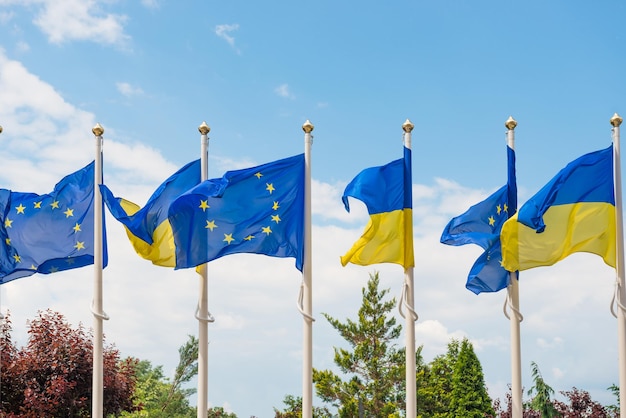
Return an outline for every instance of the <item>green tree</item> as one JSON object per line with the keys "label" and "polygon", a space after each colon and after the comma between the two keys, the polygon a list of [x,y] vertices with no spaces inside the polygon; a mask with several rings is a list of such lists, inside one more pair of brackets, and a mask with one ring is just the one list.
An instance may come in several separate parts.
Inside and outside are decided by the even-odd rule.
{"label": "green tree", "polygon": [[452,376],[452,386],[450,408],[451,416],[455,417],[478,418],[495,414],[492,406],[492,402],[488,394],[485,384],[481,364],[474,352],[472,344],[468,340],[464,338],[461,343],[456,363],[454,365]]}
{"label": "green tree", "polygon": [[539,412],[541,417],[546,418],[558,417],[559,415],[551,398],[554,394],[554,391],[544,380],[538,366],[535,362],[531,362],[531,372],[533,380],[533,386],[529,389],[527,393],[531,398],[530,402],[528,402],[528,407],[533,410]]}
{"label": "green tree", "polygon": [[197,416],[196,408],[189,406],[188,397],[194,393],[196,389],[188,389],[182,388],[183,384],[191,380],[197,373],[198,340],[190,335],[186,343],[179,348],[179,362],[171,382],[165,377],[161,366],[153,367],[149,361],[145,360],[140,361],[136,366],[137,380],[137,386],[135,394],[135,401],[138,411],[131,413],[125,413],[121,417],[136,418],[142,417],[159,418],[193,418]]}
{"label": "green tree", "polygon": [[[291,395],[286,395],[283,401],[286,407],[284,411],[280,411],[274,407],[275,418],[302,418],[302,397],[295,397]],[[312,413],[313,418],[330,418],[333,416],[328,409],[324,407],[315,407],[314,405]]]}
{"label": "green tree", "polygon": [[213,407],[208,410],[207,418],[237,418],[237,416],[233,413],[229,413],[224,410],[224,408],[220,407]]}
{"label": "green tree", "polygon": [[421,403],[417,405],[419,413],[424,417],[441,418],[449,416],[452,391],[452,378],[454,369],[459,353],[460,345],[459,341],[453,339],[448,344],[446,354],[436,356],[431,362],[428,368],[425,378],[426,382],[420,390]]}
{"label": "green tree", "polygon": [[344,375],[348,376],[348,380],[343,380],[340,376],[329,370],[313,370],[313,379],[317,395],[324,401],[338,408],[339,417],[359,417],[359,405],[366,416],[379,417],[386,417],[398,414],[405,409],[404,389],[405,369],[405,351],[396,347],[394,342],[400,336],[401,326],[396,324],[396,319],[390,315],[396,304],[395,299],[383,301],[389,290],[379,290],[379,274],[371,274],[367,285],[362,291],[362,305],[358,312],[358,323],[349,319],[344,323],[324,313],[323,315],[348,343],[351,350],[335,348],[334,361]]}

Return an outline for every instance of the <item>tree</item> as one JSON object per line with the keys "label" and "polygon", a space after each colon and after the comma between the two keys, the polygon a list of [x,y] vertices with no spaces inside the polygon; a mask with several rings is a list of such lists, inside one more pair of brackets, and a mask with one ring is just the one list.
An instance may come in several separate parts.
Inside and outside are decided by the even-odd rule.
{"label": "tree", "polygon": [[448,344],[446,354],[436,356],[430,364],[425,378],[426,382],[420,392],[422,402],[418,404],[418,410],[423,416],[430,417],[447,417],[449,413],[450,409],[452,390],[452,378],[455,365],[458,357],[460,345],[458,340],[453,339]]}
{"label": "tree", "polygon": [[349,379],[345,380],[330,370],[313,370],[313,379],[317,395],[324,401],[338,408],[340,417],[358,417],[360,405],[367,416],[386,417],[404,410],[405,406],[404,391],[405,367],[405,351],[395,347],[394,341],[400,336],[401,328],[389,314],[395,306],[395,299],[383,301],[389,290],[379,291],[379,274],[371,275],[366,287],[362,291],[362,305],[358,312],[358,322],[347,319],[345,324],[325,313],[323,315],[348,343],[352,350],[335,348],[334,362]]}
{"label": "tree", "polygon": [[600,404],[592,400],[590,394],[584,390],[580,390],[574,387],[571,391],[561,391],[560,393],[566,397],[569,401],[569,404],[555,400],[555,407],[560,417],[565,418],[576,418],[580,417],[593,418],[609,418],[613,416]]}
{"label": "tree", "polygon": [[[122,417],[135,418],[143,417],[158,418],[193,418],[197,416],[196,409],[189,405],[188,397],[195,392],[195,389],[183,389],[182,385],[190,381],[197,373],[198,340],[190,335],[186,343],[179,348],[179,362],[171,382],[165,377],[161,366],[153,367],[149,361],[143,360],[136,365],[137,385],[135,403],[137,411],[123,414]],[[229,418],[227,414],[222,417]],[[209,415],[216,417],[221,415]]]}
{"label": "tree", "polygon": [[554,394],[554,390],[544,381],[536,362],[531,362],[531,371],[534,385],[529,389],[527,393],[529,396],[533,396],[531,400],[528,404],[529,408],[540,413],[540,417],[547,418],[558,417],[559,415],[550,397]]}
{"label": "tree", "polygon": [[[280,411],[274,408],[275,418],[302,418],[302,397],[295,397],[291,395],[286,395],[283,401],[286,407],[284,411]],[[313,407],[312,414],[313,418],[330,418],[333,416],[328,409],[324,407]]]}
{"label": "tree", "polygon": [[474,352],[472,344],[468,340],[464,338],[461,343],[457,359],[453,367],[450,409],[453,416],[470,418],[474,417],[481,418],[495,413],[491,405],[491,401],[486,388],[481,364]]}
{"label": "tree", "polygon": [[[91,415],[91,406],[93,356],[92,335],[80,325],[74,330],[60,313],[47,310],[38,312],[38,317],[28,323],[28,344],[19,350],[12,342],[10,336],[12,329],[8,314],[0,330],[2,334],[0,340],[2,345],[1,394],[2,402],[0,411],[6,416],[61,416],[84,417]],[[103,352],[103,381],[104,385],[103,402],[104,415],[118,415],[123,411],[134,410],[133,397],[136,382],[135,367],[137,360],[130,358],[120,361],[119,352],[112,346],[105,346]]]}
{"label": "tree", "polygon": [[237,416],[233,413],[229,413],[225,411],[222,407],[213,407],[208,410],[208,413],[207,418],[237,418]]}

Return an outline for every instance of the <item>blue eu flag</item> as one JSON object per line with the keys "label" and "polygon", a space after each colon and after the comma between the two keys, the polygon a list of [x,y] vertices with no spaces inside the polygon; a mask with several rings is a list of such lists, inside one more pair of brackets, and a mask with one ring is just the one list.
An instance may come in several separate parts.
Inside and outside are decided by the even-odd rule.
{"label": "blue eu flag", "polygon": [[[43,195],[0,189],[0,284],[37,273],[47,274],[93,264],[94,260],[94,161],[82,169],[63,178],[55,187],[51,193]],[[106,245],[103,245],[104,267],[107,262]]]}
{"label": "blue eu flag", "polygon": [[304,153],[295,156],[245,169],[226,172],[222,178],[205,181],[178,197],[169,207],[169,220],[173,232],[176,252],[176,268],[191,268],[229,254],[240,253],[254,253],[277,257],[295,257],[297,269],[302,270],[304,253],[303,243],[304,227]]}
{"label": "blue eu flag", "polygon": [[517,191],[515,173],[515,154],[513,148],[507,147],[508,173],[508,180],[506,184],[484,200],[472,206],[464,213],[452,219],[444,229],[440,241],[445,244],[457,246],[467,244],[477,244],[486,251],[476,260],[469,273],[466,288],[476,294],[483,292],[496,292],[507,287],[509,280],[509,273],[502,265],[502,255],[500,239],[501,228],[505,221],[515,213],[517,204]]}

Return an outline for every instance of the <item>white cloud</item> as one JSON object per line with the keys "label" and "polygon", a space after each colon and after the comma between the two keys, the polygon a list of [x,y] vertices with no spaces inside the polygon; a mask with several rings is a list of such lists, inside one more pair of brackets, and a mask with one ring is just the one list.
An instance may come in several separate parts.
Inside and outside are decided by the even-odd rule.
{"label": "white cloud", "polygon": [[143,94],[143,90],[141,88],[137,87],[134,86],[129,83],[125,82],[117,82],[116,85],[117,89],[120,93],[126,97],[130,97],[134,96],[141,95]]}
{"label": "white cloud", "polygon": [[286,84],[282,84],[274,89],[274,91],[278,96],[289,99],[295,99],[295,95],[290,91],[288,84],[284,83]]}
{"label": "white cloud", "polygon": [[124,25],[127,20],[127,16],[107,13],[102,10],[102,6],[108,4],[105,0],[33,0],[19,1],[5,1],[4,4],[13,4],[28,7],[38,7],[37,14],[32,22],[47,36],[50,42],[58,44],[75,40],[88,41],[109,45],[124,46],[130,38],[124,32]]}
{"label": "white cloud", "polygon": [[215,27],[215,32],[217,36],[223,39],[232,47],[239,53],[239,50],[235,46],[235,38],[229,34],[239,29],[239,24],[222,24]]}

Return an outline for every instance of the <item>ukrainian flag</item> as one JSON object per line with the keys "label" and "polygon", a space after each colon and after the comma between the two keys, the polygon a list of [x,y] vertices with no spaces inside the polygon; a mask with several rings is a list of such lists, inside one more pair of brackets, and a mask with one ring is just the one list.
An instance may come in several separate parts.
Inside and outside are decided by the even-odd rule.
{"label": "ukrainian flag", "polygon": [[587,252],[599,255],[610,266],[615,267],[616,243],[616,221],[613,172],[613,145],[605,149],[587,154],[571,162],[534,196],[520,208],[518,213],[503,224],[501,233],[503,265],[507,271],[521,271],[536,267],[552,265],[575,252]]}
{"label": "ukrainian flag", "polygon": [[370,218],[363,234],[346,254],[341,257],[341,262],[344,267],[348,262],[359,265],[367,265],[379,263],[394,263],[402,265],[405,269],[414,265],[413,233],[412,228],[411,149],[404,147],[404,158],[396,160],[384,166],[367,168],[359,173],[347,186],[342,197],[346,210],[349,212],[348,196],[361,200],[366,205]]}

